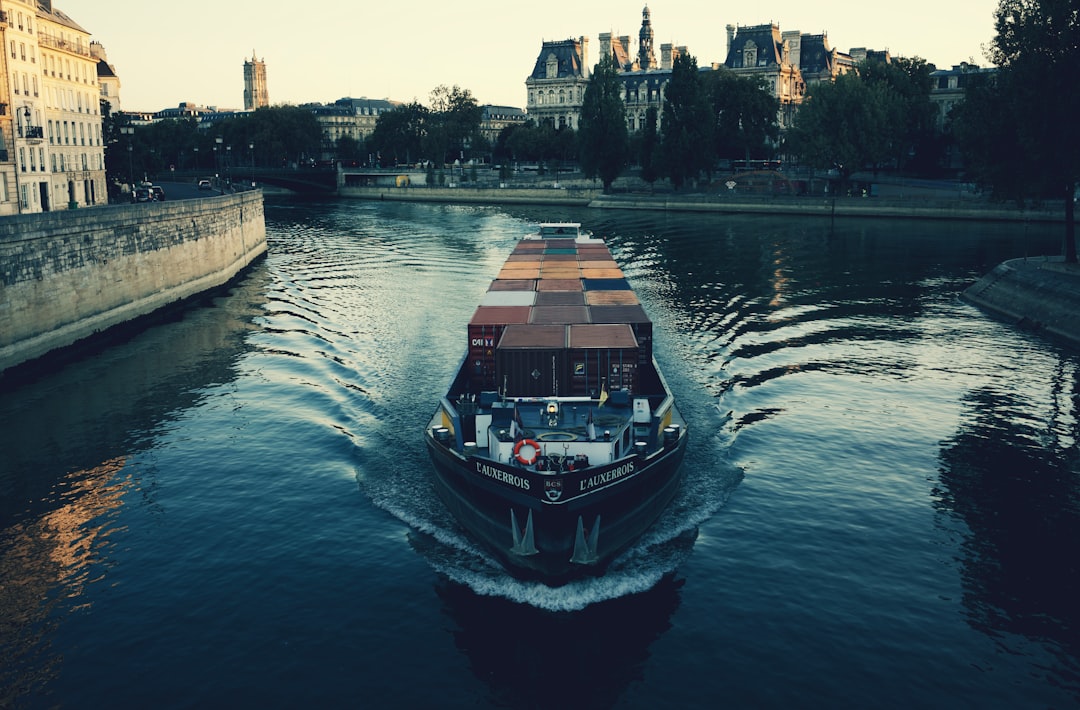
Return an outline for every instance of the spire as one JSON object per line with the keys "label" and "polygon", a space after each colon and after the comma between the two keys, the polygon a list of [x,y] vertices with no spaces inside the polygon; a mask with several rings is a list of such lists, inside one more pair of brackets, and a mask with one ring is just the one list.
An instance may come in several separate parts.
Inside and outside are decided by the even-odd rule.
{"label": "spire", "polygon": [[639,34],[639,44],[638,63],[641,70],[657,69],[657,62],[653,47],[654,34],[651,24],[651,14],[647,5],[643,8],[642,15],[642,25]]}

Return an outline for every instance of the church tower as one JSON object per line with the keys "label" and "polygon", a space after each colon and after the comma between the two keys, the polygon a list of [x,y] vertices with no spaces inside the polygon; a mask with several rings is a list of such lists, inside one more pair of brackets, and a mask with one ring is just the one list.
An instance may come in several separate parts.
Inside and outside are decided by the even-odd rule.
{"label": "church tower", "polygon": [[261,107],[268,107],[269,103],[265,62],[256,59],[254,51],[251,60],[244,63],[244,108],[248,111],[252,111]]}
{"label": "church tower", "polygon": [[642,24],[639,34],[639,42],[638,63],[640,70],[644,71],[657,69],[658,65],[653,45],[654,35],[651,23],[650,10],[646,5],[642,12]]}

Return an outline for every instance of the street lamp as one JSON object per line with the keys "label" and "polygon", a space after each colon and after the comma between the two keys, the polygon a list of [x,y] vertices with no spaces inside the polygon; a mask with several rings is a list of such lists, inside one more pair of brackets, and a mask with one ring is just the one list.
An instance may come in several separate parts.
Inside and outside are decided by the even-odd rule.
{"label": "street lamp", "polygon": [[221,148],[223,143],[223,138],[219,136],[215,138],[215,143],[214,147],[215,155],[215,177],[219,179],[219,190],[220,188],[220,174],[221,170],[219,161],[222,156]]}
{"label": "street lamp", "polygon": [[193,149],[194,151],[194,161],[195,171],[198,172],[199,168],[199,163],[198,159],[199,155],[199,147],[195,145]]}
{"label": "street lamp", "polygon": [[225,164],[227,179],[226,177],[227,184],[231,187],[231,144],[226,147],[226,160]]}
{"label": "street lamp", "polygon": [[254,143],[250,141],[249,145],[249,149],[251,160],[251,171],[252,169],[251,187],[254,189],[256,185],[255,176],[254,156],[253,152],[254,148]]}

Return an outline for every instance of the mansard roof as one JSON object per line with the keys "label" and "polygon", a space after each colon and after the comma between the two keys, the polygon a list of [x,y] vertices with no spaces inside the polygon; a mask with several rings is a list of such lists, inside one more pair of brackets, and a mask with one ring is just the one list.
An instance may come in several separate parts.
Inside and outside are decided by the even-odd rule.
{"label": "mansard roof", "polygon": [[497,118],[505,120],[510,119],[519,119],[524,120],[527,116],[526,112],[520,108],[516,107],[493,105],[483,105],[481,107],[483,120],[492,120]]}
{"label": "mansard roof", "polygon": [[583,65],[584,61],[582,44],[579,40],[569,39],[568,40],[544,42],[529,78],[536,80],[548,79],[547,68],[548,60],[551,55],[555,56],[558,63],[558,68],[556,78],[573,78],[586,76],[586,70]]}
{"label": "mansard roof", "polygon": [[359,98],[346,97],[336,100],[333,106],[348,108],[358,114],[369,114],[376,115],[386,111],[392,110],[402,105],[402,102],[383,99],[371,99],[364,97]]}
{"label": "mansard roof", "polygon": [[51,2],[42,2],[39,0],[37,10],[37,16],[47,18],[57,23],[79,32],[89,34],[89,32],[83,28],[64,12],[58,9],[53,7]]}
{"label": "mansard roof", "polygon": [[729,53],[725,63],[730,68],[746,68],[743,63],[745,55],[744,51],[747,45],[752,42],[757,49],[757,67],[780,65],[783,59],[782,42],[779,26],[771,24],[746,27],[738,27],[737,33],[732,40]]}
{"label": "mansard roof", "polygon": [[828,43],[827,36],[823,34],[817,35],[803,34],[801,38],[800,70],[806,74],[824,74],[831,73],[833,60],[833,51]]}

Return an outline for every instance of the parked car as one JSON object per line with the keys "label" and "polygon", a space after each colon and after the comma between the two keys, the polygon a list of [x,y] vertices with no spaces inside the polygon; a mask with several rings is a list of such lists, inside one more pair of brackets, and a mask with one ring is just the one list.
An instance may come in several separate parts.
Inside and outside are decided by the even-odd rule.
{"label": "parked car", "polygon": [[164,189],[160,186],[155,185],[150,188],[152,192],[153,196],[156,201],[165,201],[166,198]]}
{"label": "parked car", "polygon": [[150,188],[144,187],[136,187],[131,194],[132,202],[149,202],[154,200],[153,192]]}
{"label": "parked car", "polygon": [[209,190],[213,188],[210,181],[206,179],[198,180],[198,190]]}

